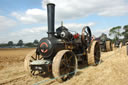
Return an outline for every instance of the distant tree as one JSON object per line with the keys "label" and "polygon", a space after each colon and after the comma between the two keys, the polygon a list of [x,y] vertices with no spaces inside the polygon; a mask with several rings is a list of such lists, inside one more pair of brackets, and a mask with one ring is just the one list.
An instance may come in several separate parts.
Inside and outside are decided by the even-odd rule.
{"label": "distant tree", "polygon": [[123,29],[128,31],[128,25],[125,25],[123,28]]}
{"label": "distant tree", "polygon": [[19,40],[17,44],[17,46],[23,46],[24,42],[23,44],[23,40]]}
{"label": "distant tree", "polygon": [[112,28],[109,30],[109,35],[112,36],[113,34],[114,38],[114,42],[116,40],[119,40],[120,35],[121,37],[121,31],[120,33],[121,26],[117,26]]}
{"label": "distant tree", "polygon": [[123,37],[124,35],[124,40],[128,40],[128,25],[126,25],[123,27],[124,31],[125,32],[122,32]]}
{"label": "distant tree", "polygon": [[37,41],[39,40],[34,40],[33,45],[36,46],[37,46],[39,42]]}
{"label": "distant tree", "polygon": [[29,42],[30,43],[26,43],[25,46],[30,47],[34,47],[33,43]]}
{"label": "distant tree", "polygon": [[1,45],[0,43],[0,47],[2,47],[3,48],[8,46],[8,43],[2,43]]}
{"label": "distant tree", "polygon": [[13,46],[13,41],[9,41],[8,44],[8,46]]}

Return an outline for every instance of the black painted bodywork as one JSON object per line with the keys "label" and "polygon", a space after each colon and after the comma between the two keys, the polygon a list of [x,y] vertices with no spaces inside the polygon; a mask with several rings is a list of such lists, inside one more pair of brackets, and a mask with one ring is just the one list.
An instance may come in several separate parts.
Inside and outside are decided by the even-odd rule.
{"label": "black painted bodywork", "polygon": [[54,14],[55,16],[54,12],[55,8],[54,10],[55,5],[50,3],[48,5],[47,3],[48,23],[48,37],[42,38],[39,43],[36,51],[37,55],[41,55],[44,60],[48,60],[48,63],[50,60],[50,63],[44,64],[41,66],[47,67],[48,70],[50,68],[47,66],[51,66],[54,56],[61,50],[72,50],[76,55],[79,54],[84,54],[82,53],[86,50],[85,49],[86,46],[82,44],[81,37],[81,35],[78,35],[78,36],[74,38],[74,35],[70,32],[69,31],[66,27],[62,26],[58,27],[56,30],[56,32],[54,32]]}

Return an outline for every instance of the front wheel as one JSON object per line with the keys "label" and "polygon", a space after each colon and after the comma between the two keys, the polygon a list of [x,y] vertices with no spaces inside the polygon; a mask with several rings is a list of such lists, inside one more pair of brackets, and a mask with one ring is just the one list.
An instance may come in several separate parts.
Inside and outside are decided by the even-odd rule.
{"label": "front wheel", "polygon": [[36,60],[40,60],[41,58],[41,56],[36,55],[36,50],[32,50],[30,53],[29,52],[25,58],[24,63],[25,72],[26,71],[29,75],[34,76],[42,73],[41,72],[41,71],[34,70],[33,67],[30,66],[30,63]]}
{"label": "front wheel", "polygon": [[52,68],[52,72],[54,77],[58,79],[57,80],[58,82],[62,82],[67,80],[71,78],[76,74],[77,66],[77,59],[74,53],[69,50],[63,50],[59,51],[56,55],[53,60]]}

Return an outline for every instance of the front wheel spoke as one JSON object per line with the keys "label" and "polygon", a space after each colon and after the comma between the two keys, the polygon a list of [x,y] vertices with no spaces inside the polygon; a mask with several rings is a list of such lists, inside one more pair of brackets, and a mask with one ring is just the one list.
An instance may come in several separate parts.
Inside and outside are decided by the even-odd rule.
{"label": "front wheel spoke", "polygon": [[62,75],[66,74],[65,68],[61,68],[60,70],[61,74]]}
{"label": "front wheel spoke", "polygon": [[70,70],[68,67],[66,70],[66,74],[69,74]]}
{"label": "front wheel spoke", "polygon": [[28,60],[31,62],[32,62],[32,60]]}
{"label": "front wheel spoke", "polygon": [[31,57],[31,58],[35,60],[37,59],[32,56]]}
{"label": "front wheel spoke", "polygon": [[68,59],[68,61],[70,61],[72,57],[71,55]]}
{"label": "front wheel spoke", "polygon": [[74,70],[75,66],[69,66],[69,68],[73,68]]}
{"label": "front wheel spoke", "polygon": [[36,56],[36,57],[38,61],[40,57],[37,55]]}
{"label": "front wheel spoke", "polygon": [[67,79],[68,75],[64,75],[63,78],[64,80]]}
{"label": "front wheel spoke", "polygon": [[40,56],[38,54],[37,56],[38,60],[40,60]]}
{"label": "front wheel spoke", "polygon": [[32,75],[35,75],[35,71],[33,70],[31,71]]}
{"label": "front wheel spoke", "polygon": [[64,58],[66,61],[67,59],[67,57],[65,53]]}
{"label": "front wheel spoke", "polygon": [[65,62],[63,61],[62,60],[62,65],[67,66]]}

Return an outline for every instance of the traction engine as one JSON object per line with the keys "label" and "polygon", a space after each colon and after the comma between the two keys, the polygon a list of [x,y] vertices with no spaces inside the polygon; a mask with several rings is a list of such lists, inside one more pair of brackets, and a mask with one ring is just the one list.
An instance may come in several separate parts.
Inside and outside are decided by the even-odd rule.
{"label": "traction engine", "polygon": [[[97,40],[92,41],[92,37],[91,30],[89,26],[84,26],[81,34],[77,33],[73,34],[64,26],[63,25],[57,28],[55,32],[54,29],[54,22],[55,8],[55,4],[51,3],[49,3],[48,5],[47,3],[47,8],[48,26],[48,33],[47,31],[48,36],[41,39],[36,49],[36,50],[31,51],[26,57],[24,63],[25,69],[29,74],[34,75],[48,75],[50,72],[53,76],[54,77],[60,77],[56,79],[58,80],[56,81],[62,82],[71,78],[76,74],[77,67],[79,66],[78,62],[82,63],[84,66],[84,64],[89,65],[96,65],[99,63],[100,59],[100,47],[99,42],[95,41]],[[74,73],[70,74],[68,74],[72,72]],[[60,76],[63,75],[65,76]]]}

